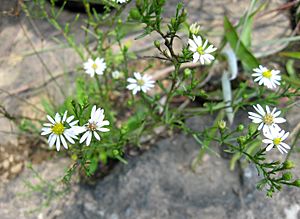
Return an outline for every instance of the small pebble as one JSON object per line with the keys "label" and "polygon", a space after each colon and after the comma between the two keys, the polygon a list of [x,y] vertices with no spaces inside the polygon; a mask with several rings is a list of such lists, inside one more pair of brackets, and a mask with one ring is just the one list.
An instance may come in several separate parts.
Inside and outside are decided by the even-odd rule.
{"label": "small pebble", "polygon": [[11,169],[11,173],[15,174],[19,173],[22,169],[23,165],[23,163],[21,163],[14,165]]}

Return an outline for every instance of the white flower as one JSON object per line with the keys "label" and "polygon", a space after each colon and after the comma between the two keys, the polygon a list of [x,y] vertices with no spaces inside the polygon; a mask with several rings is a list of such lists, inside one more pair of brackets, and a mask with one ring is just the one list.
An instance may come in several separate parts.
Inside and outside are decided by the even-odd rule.
{"label": "white flower", "polygon": [[289,132],[284,133],[286,132],[283,130],[280,131],[272,130],[270,132],[264,133],[264,134],[267,139],[263,139],[262,142],[268,145],[266,149],[266,151],[270,151],[274,146],[283,154],[283,153],[287,153],[287,149],[290,149],[290,146],[287,144],[283,142],[288,136],[289,134]]}
{"label": "white flower", "polygon": [[255,106],[256,105],[253,106],[257,113],[259,114],[252,112],[248,112],[249,116],[253,123],[261,124],[258,126],[258,130],[261,130],[263,127],[263,133],[270,132],[270,130],[274,130],[279,131],[281,128],[276,124],[279,123],[283,123],[287,121],[283,118],[281,117],[277,117],[280,115],[281,111],[277,111],[276,113],[276,108],[275,108],[271,111],[269,107],[270,106],[266,106],[266,111],[261,107],[262,106],[258,104]]}
{"label": "white flower", "polygon": [[191,33],[197,35],[200,31],[200,25],[199,24],[195,22],[195,24],[194,22],[191,26],[190,24],[189,30]]}
{"label": "white flower", "polygon": [[261,65],[259,65],[259,68],[256,68],[252,70],[256,73],[253,73],[252,76],[257,78],[254,79],[254,82],[258,82],[259,85],[263,85],[271,89],[272,88],[276,88],[277,85],[280,85],[281,76],[280,75],[279,76],[280,72],[279,70],[270,70],[267,68]]}
{"label": "white flower", "polygon": [[83,64],[84,66],[85,73],[89,74],[92,77],[94,77],[95,74],[102,75],[103,75],[104,72],[106,68],[106,64],[103,58],[99,58],[99,57],[94,60],[93,61],[90,57],[88,60],[88,61]]}
{"label": "white flower", "polygon": [[56,114],[54,118],[54,120],[51,116],[47,115],[47,119],[51,122],[43,124],[42,132],[41,135],[46,135],[50,134],[48,138],[48,141],[50,148],[55,144],[56,144],[56,148],[58,152],[60,150],[61,142],[66,150],[68,147],[66,140],[67,139],[71,144],[75,143],[73,139],[77,139],[77,134],[74,129],[75,126],[78,122],[78,120],[72,122],[75,116],[71,116],[67,118],[67,111],[65,111],[65,112],[62,119],[58,112]]}
{"label": "white flower", "polygon": [[136,78],[129,78],[128,77],[127,82],[131,83],[127,86],[127,89],[132,90],[133,95],[134,95],[138,92],[141,91],[145,93],[149,90],[154,87],[154,85],[155,81],[151,80],[152,79],[150,76],[144,75],[143,76],[138,72],[134,72],[134,77]]}
{"label": "white flower", "polygon": [[112,76],[114,79],[118,79],[122,77],[123,77],[123,73],[120,72],[116,70],[117,71],[112,72]]}
{"label": "white flower", "polygon": [[218,49],[213,46],[214,45],[209,45],[208,42],[208,40],[205,40],[204,45],[201,36],[197,36],[193,35],[193,40],[191,39],[188,40],[190,47],[189,46],[190,51],[194,52],[193,57],[193,61],[194,63],[198,61],[199,60],[202,65],[212,63],[210,62],[216,58],[210,54]]}
{"label": "white flower", "polygon": [[85,125],[81,127],[77,126],[75,129],[75,130],[77,133],[81,133],[85,132],[80,139],[79,143],[86,141],[86,145],[89,146],[91,142],[92,136],[94,133],[94,137],[99,141],[100,141],[100,137],[98,133],[96,132],[108,132],[109,130],[108,128],[102,127],[109,125],[109,121],[108,120],[104,120],[104,110],[100,108],[96,109],[98,108],[94,105],[91,112],[91,116],[89,120]]}

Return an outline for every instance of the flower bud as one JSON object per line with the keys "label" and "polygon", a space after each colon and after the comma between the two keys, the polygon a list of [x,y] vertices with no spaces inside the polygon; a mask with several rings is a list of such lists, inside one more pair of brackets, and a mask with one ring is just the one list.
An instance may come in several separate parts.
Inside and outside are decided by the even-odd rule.
{"label": "flower bud", "polygon": [[118,156],[119,155],[119,151],[115,149],[112,151],[114,156]]}
{"label": "flower bud", "polygon": [[224,130],[226,127],[226,122],[224,120],[220,120],[219,122],[218,120],[218,126],[220,130]]}
{"label": "flower bud", "polygon": [[295,167],[294,161],[293,163],[291,160],[287,160],[287,161],[283,163],[283,169],[291,169]]}
{"label": "flower bud", "polygon": [[139,11],[137,10],[139,9],[131,9],[129,13],[131,19],[132,18],[134,20],[140,20],[141,16]]}
{"label": "flower bud", "polygon": [[292,183],[294,186],[300,187],[300,179],[298,179],[296,180]]}
{"label": "flower bud", "polygon": [[187,68],[184,70],[184,75],[187,76],[191,75],[192,72],[191,69]]}
{"label": "flower bud", "polygon": [[198,23],[192,23],[194,24],[190,25],[189,29],[190,33],[195,34],[193,35],[197,35],[200,31],[200,25],[196,24]]}
{"label": "flower bud", "polygon": [[257,130],[257,126],[256,125],[251,123],[250,125],[249,123],[248,130],[249,135],[253,135],[256,131]]}
{"label": "flower bud", "polygon": [[155,47],[159,49],[160,49],[160,41],[156,40],[154,42]]}
{"label": "flower bud", "polygon": [[283,180],[287,181],[291,180],[293,176],[291,172],[287,172],[283,174],[282,177]]}
{"label": "flower bud", "polygon": [[247,137],[245,136],[239,136],[237,139],[238,143],[241,144],[245,143],[247,139]]}
{"label": "flower bud", "polygon": [[244,129],[244,125],[243,124],[239,124],[238,128],[237,126],[237,131],[243,131]]}

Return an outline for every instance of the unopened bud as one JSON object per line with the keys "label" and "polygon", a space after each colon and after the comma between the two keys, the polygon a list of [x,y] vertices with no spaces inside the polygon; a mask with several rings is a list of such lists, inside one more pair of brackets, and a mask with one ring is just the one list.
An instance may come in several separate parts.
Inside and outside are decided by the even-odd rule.
{"label": "unopened bud", "polygon": [[242,124],[240,124],[237,128],[238,131],[243,131],[244,129],[244,125]]}
{"label": "unopened bud", "polygon": [[160,41],[156,40],[154,42],[155,48],[156,46],[159,50],[160,48]]}
{"label": "unopened bud", "polygon": [[187,68],[184,70],[184,75],[187,76],[191,75],[192,72],[191,69]]}
{"label": "unopened bud", "polygon": [[257,126],[256,125],[251,123],[250,125],[249,123],[248,130],[249,135],[253,135],[256,131],[257,130]]}
{"label": "unopened bud", "polygon": [[218,126],[220,130],[224,130],[226,127],[226,122],[224,120],[220,120],[219,122],[218,120]]}
{"label": "unopened bud", "polygon": [[282,177],[283,180],[287,181],[291,180],[293,176],[291,172],[287,172],[283,174]]}
{"label": "unopened bud", "polygon": [[287,160],[287,161],[283,163],[283,169],[291,169],[295,167],[294,161],[293,163],[291,160]]}
{"label": "unopened bud", "polygon": [[119,151],[115,149],[113,151],[113,155],[116,156],[118,156],[119,155]]}
{"label": "unopened bud", "polygon": [[131,9],[129,13],[131,18],[135,20],[140,20],[141,16],[139,10],[137,9]]}
{"label": "unopened bud", "polygon": [[195,34],[193,35],[197,35],[200,31],[200,25],[196,24],[198,23],[192,23],[194,24],[190,25],[189,29],[190,33]]}
{"label": "unopened bud", "polygon": [[298,179],[296,180],[292,183],[294,186],[300,187],[300,179]]}
{"label": "unopened bud", "polygon": [[245,136],[239,136],[237,139],[238,143],[241,144],[245,143],[247,139],[247,137]]}

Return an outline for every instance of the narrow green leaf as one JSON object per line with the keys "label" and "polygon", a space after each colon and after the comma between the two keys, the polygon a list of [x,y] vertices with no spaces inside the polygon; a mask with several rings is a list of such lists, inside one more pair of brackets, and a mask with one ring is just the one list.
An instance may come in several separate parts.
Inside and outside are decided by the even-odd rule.
{"label": "narrow green leaf", "polygon": [[282,52],[278,54],[281,56],[283,56],[293,58],[300,59],[300,52]]}
{"label": "narrow green leaf", "polygon": [[232,48],[235,52],[238,58],[250,69],[256,68],[259,64],[258,60],[252,55],[252,54],[239,39],[239,38],[235,29],[226,16],[224,18],[224,27],[226,40],[227,40]]}

